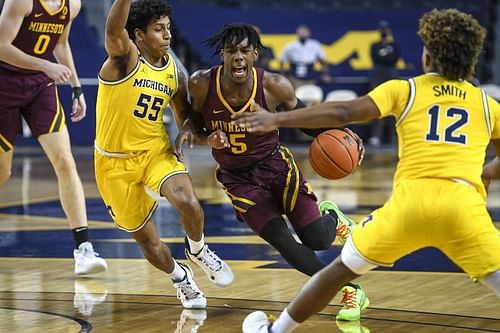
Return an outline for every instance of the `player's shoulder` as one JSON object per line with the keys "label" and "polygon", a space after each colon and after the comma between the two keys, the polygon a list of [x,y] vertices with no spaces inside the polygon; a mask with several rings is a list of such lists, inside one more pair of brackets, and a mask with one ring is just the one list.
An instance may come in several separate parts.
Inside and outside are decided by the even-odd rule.
{"label": "player's shoulder", "polygon": [[212,69],[199,69],[192,73],[189,78],[189,82],[196,85],[201,84],[210,80],[211,70]]}
{"label": "player's shoulder", "polygon": [[188,83],[188,87],[189,91],[192,96],[206,96],[210,85],[211,69],[201,69],[192,73],[189,79]]}
{"label": "player's shoulder", "polygon": [[81,0],[67,0],[67,4],[68,3],[70,7],[71,17],[73,19],[77,16],[81,9]]}
{"label": "player's shoulder", "polygon": [[32,11],[33,7],[33,0],[5,0],[3,6],[0,11],[2,16],[5,15],[20,17],[24,17],[29,15]]}
{"label": "player's shoulder", "polygon": [[289,89],[289,88],[293,89],[293,87],[290,81],[284,76],[280,74],[267,71],[264,71],[263,76],[263,82],[264,86],[266,89],[268,88],[272,89],[274,87],[283,87]]}

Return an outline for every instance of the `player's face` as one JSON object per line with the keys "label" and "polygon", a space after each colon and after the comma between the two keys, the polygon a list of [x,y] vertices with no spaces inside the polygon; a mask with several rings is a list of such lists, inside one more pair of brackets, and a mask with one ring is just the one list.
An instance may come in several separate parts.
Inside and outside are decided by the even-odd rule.
{"label": "player's face", "polygon": [[234,45],[226,45],[222,51],[222,58],[224,65],[224,74],[229,76],[234,81],[237,83],[241,83],[245,82],[251,78],[252,69],[257,56],[257,50],[251,45],[249,45],[248,38],[246,38],[238,44]]}
{"label": "player's face", "polygon": [[147,50],[141,50],[141,52],[147,52],[151,57],[156,58],[160,58],[166,55],[168,50],[170,46],[171,39],[170,24],[170,19],[166,16],[164,16],[159,19],[151,21],[147,27],[147,31],[143,36],[144,48]]}

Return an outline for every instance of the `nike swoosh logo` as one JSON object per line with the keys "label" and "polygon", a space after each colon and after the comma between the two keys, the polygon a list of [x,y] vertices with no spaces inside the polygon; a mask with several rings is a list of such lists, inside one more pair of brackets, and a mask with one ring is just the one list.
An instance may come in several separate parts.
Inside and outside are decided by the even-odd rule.
{"label": "nike swoosh logo", "polygon": [[225,112],[225,110],[215,110],[214,108],[213,113],[213,114],[217,114]]}
{"label": "nike swoosh logo", "polygon": [[48,87],[54,84],[54,82],[51,82],[47,84],[47,88]]}
{"label": "nike swoosh logo", "polygon": [[44,13],[38,13],[33,16],[36,18],[41,17],[43,14]]}

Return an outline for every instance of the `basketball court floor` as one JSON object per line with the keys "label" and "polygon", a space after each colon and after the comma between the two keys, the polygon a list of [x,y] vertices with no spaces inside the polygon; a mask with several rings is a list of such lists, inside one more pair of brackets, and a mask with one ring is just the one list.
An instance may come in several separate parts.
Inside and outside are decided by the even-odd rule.
{"label": "basketball court floor", "polygon": [[[237,222],[228,200],[214,179],[215,164],[207,149],[199,148],[187,152],[187,164],[206,215],[205,229],[206,241],[233,269],[236,279],[231,287],[224,289],[213,287],[197,267],[193,267],[197,282],[208,298],[207,310],[183,310],[167,277],[149,264],[143,257],[139,248],[128,234],[115,228],[98,194],[94,179],[91,149],[75,149],[75,155],[86,194],[91,237],[97,251],[108,261],[108,272],[86,277],[75,277],[73,273],[72,238],[58,199],[56,178],[46,158],[38,148],[18,148],[15,153],[12,177],[0,191],[0,332],[97,332],[174,332],[178,333],[209,332],[241,332],[241,321],[253,310],[264,310],[277,316],[308,278],[290,268],[278,253],[256,236],[244,224]],[[340,295],[336,297],[326,309],[306,322],[297,332],[325,333],[330,332],[364,333],[413,332],[437,333],[480,332],[500,332],[500,300],[481,285],[473,283],[450,261],[435,249],[424,249],[398,262],[393,269],[378,269],[359,279],[372,302],[359,323],[338,323],[333,319],[339,308]],[[305,174],[320,200],[334,200],[358,222],[373,209],[380,206],[390,195],[397,149],[368,149],[364,164],[353,174],[343,180],[327,181],[314,174],[307,160],[307,150],[303,147],[290,147]],[[169,245],[175,257],[184,262],[183,232],[178,222],[177,214],[166,201],[162,201],[154,216],[163,240]],[[496,226],[500,228],[500,181],[491,185],[488,205]],[[318,253],[326,263],[338,255],[341,248],[335,243],[330,250]]]}

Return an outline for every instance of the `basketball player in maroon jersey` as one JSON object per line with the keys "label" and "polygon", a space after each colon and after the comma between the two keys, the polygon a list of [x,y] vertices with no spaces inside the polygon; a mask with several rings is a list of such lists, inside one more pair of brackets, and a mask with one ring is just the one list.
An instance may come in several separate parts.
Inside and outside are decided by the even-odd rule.
{"label": "basketball player in maroon jersey", "polygon": [[[176,139],[176,151],[182,159],[182,143],[210,144],[212,153],[219,166],[215,175],[231,200],[238,220],[245,222],[251,229],[277,250],[291,266],[310,276],[326,266],[313,251],[329,249],[337,235],[342,241],[346,238],[354,225],[332,202],[320,211],[315,195],[298,168],[290,150],[280,142],[277,131],[265,134],[254,134],[232,124],[231,114],[247,111],[253,101],[272,110],[290,110],[295,108],[298,102],[291,84],[284,76],[253,67],[262,46],[259,35],[250,24],[229,24],[218,34],[206,41],[207,46],[216,48],[223,65],[195,72],[189,82],[193,111]],[[361,310],[369,304],[360,285],[350,283],[346,287],[343,302],[344,307],[336,318],[343,320],[359,320]],[[301,241],[297,242],[288,228],[283,215],[287,217]]]}
{"label": "basketball player in maroon jersey", "polygon": [[[57,175],[60,199],[72,230],[75,244],[75,274],[80,275],[101,272],[107,269],[106,262],[95,253],[91,244],[88,240],[88,227],[83,189],[71,150],[69,137],[65,122],[64,112],[58,98],[56,83],[70,82],[73,92],[72,121],[77,122],[86,116],[86,105],[74,64],[72,53],[68,40],[72,21],[80,11],[81,5],[80,0],[6,0],[0,18],[0,186],[10,178],[15,137],[21,130],[21,116],[25,119],[30,128],[34,138],[38,140],[49,159]],[[57,62],[52,61],[54,55]]]}

